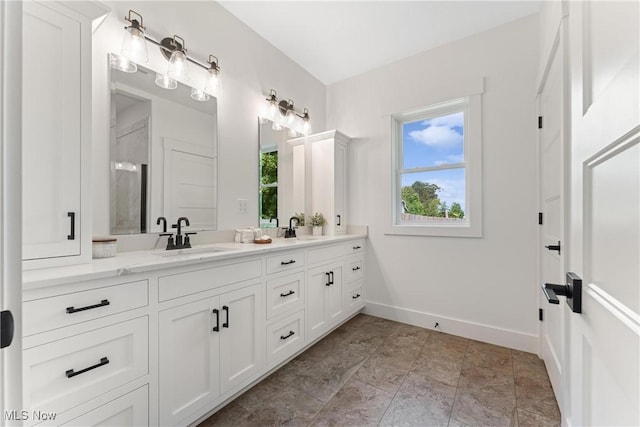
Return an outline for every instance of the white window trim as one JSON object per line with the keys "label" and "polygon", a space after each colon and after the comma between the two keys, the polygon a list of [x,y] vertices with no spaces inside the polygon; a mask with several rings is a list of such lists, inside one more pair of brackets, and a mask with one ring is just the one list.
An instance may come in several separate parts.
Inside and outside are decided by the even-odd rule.
{"label": "white window trim", "polygon": [[[460,99],[435,104],[423,109],[411,112],[391,115],[391,164],[392,168],[390,222],[384,234],[395,235],[428,236],[459,237],[482,237],[482,128],[481,93],[462,98],[463,104]],[[464,105],[464,118],[465,122],[464,135],[464,158],[466,194],[465,209],[465,215],[469,220],[463,223],[455,223],[445,224],[426,221],[413,224],[399,223],[399,218],[401,206],[400,185],[400,159],[402,159],[402,123],[409,121],[413,118],[420,119],[432,112],[436,116],[446,115],[448,111],[460,111],[460,105]],[[461,164],[443,166],[447,169]],[[432,171],[440,168],[427,168]]]}

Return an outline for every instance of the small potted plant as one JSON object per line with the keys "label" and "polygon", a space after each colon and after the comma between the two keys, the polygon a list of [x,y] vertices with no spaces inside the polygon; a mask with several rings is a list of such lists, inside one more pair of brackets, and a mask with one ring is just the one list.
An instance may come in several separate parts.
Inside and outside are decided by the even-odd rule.
{"label": "small potted plant", "polygon": [[318,236],[322,235],[322,232],[323,228],[322,228],[326,222],[326,221],[322,214],[317,212],[315,214],[311,216],[310,220],[310,224],[312,227],[314,236]]}

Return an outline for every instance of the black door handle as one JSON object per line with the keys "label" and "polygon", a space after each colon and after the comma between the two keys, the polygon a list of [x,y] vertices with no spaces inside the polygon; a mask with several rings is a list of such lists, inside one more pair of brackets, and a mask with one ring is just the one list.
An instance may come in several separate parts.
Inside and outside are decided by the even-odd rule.
{"label": "black door handle", "polygon": [[545,283],[542,286],[543,292],[548,302],[552,304],[559,304],[559,300],[558,296],[565,296],[567,304],[568,304],[574,313],[581,313],[582,293],[582,279],[574,273],[568,272],[566,275],[566,284],[564,285]]}
{"label": "black door handle", "polygon": [[107,357],[102,357],[104,358],[101,358],[99,363],[83,369],[79,371],[74,371],[74,369],[66,370],[65,374],[67,378],[71,378],[97,368],[105,365],[110,363]]}
{"label": "black door handle", "polygon": [[68,240],[75,240],[75,212],[68,212],[68,216],[70,219],[70,233],[67,237]]}
{"label": "black door handle", "polygon": [[325,284],[326,286],[330,286],[332,284],[330,278],[330,273],[328,272],[325,273],[327,280]]}
{"label": "black door handle", "polygon": [[338,223],[337,221],[337,226],[341,226],[341,215],[337,215]]}
{"label": "black door handle", "polygon": [[219,332],[219,310],[217,309],[213,309],[212,311],[216,316],[216,326],[211,329],[215,332]]}
{"label": "black door handle", "polygon": [[0,338],[0,348],[4,348],[10,346],[12,342],[14,335],[14,319],[12,314],[10,310],[0,311],[0,331],[1,329]]}
{"label": "black door handle", "polygon": [[77,308],[75,308],[72,306],[66,308],[66,312],[69,314],[73,314],[74,313],[83,311],[93,309],[110,305],[110,303],[107,299],[103,299],[100,303],[93,305]]}
{"label": "black door handle", "polygon": [[561,255],[561,243],[559,240],[557,245],[547,245],[544,247],[551,251],[557,251],[559,255],[560,253]]}
{"label": "black door handle", "polygon": [[330,284],[333,285],[334,283],[334,272],[332,271],[330,271]]}
{"label": "black door handle", "polygon": [[222,310],[226,312],[226,320],[222,325],[223,328],[229,328],[229,308],[228,306],[224,306],[223,305]]}

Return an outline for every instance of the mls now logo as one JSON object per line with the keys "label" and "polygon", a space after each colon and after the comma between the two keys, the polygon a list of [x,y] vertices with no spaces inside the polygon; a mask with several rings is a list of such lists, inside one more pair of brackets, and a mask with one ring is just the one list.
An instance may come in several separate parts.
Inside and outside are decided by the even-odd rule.
{"label": "mls now logo", "polygon": [[17,410],[4,410],[4,417],[5,421],[24,421],[28,420],[39,421],[48,421],[55,420],[57,413],[53,412],[44,412],[35,410],[31,412],[24,410],[19,411]]}

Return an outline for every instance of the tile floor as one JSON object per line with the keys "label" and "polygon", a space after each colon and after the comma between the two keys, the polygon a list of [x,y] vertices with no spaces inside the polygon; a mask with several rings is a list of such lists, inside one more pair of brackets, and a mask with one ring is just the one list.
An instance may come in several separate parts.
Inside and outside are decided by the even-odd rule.
{"label": "tile floor", "polygon": [[560,426],[560,414],[543,363],[536,355],[466,339],[366,315],[358,315],[202,423],[199,427],[222,426],[268,426],[272,425],[311,426],[456,426]]}

